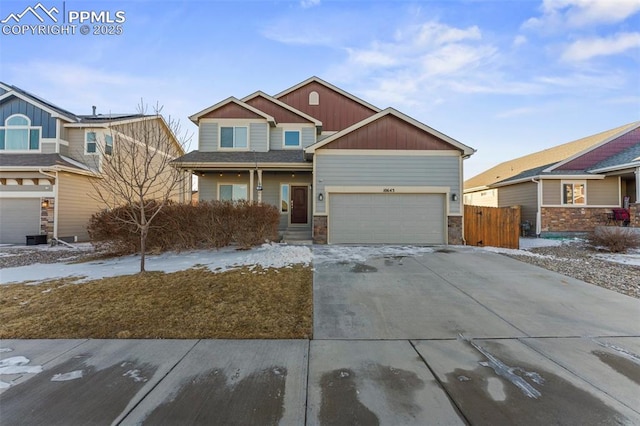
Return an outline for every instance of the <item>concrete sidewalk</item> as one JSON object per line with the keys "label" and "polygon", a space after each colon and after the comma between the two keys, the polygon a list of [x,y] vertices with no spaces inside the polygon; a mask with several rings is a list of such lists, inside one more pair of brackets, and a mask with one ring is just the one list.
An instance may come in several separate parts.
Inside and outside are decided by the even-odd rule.
{"label": "concrete sidewalk", "polygon": [[0,380],[11,385],[0,390],[0,424],[40,425],[45,424],[221,424],[345,425],[566,424],[640,424],[640,301],[501,256],[458,249],[415,257],[370,259],[363,263],[333,263],[317,265],[314,280],[314,340],[3,340],[0,344],[0,358],[15,367],[33,367],[32,373],[15,373],[0,366]]}

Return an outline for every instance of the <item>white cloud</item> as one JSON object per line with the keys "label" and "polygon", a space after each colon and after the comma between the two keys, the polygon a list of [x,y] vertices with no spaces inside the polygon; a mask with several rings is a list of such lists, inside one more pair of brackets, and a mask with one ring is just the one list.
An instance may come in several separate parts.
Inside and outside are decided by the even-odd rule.
{"label": "white cloud", "polygon": [[526,115],[530,115],[538,111],[534,108],[528,107],[520,107],[522,108],[517,108],[501,112],[496,115],[496,118],[503,118],[501,119],[515,117]]}
{"label": "white cloud", "polygon": [[522,35],[519,35],[515,37],[512,43],[512,44],[514,47],[518,47],[523,45],[527,43],[528,41],[527,37],[526,37]]}
{"label": "white cloud", "polygon": [[540,29],[547,31],[560,29],[566,26],[575,28],[579,27],[583,27],[595,24],[613,24],[621,22],[640,11],[640,2],[637,0],[544,0],[541,8],[543,16],[531,18],[523,24],[523,28]]}
{"label": "white cloud", "polygon": [[321,0],[301,0],[300,2],[300,6],[303,8],[309,8],[317,6],[321,3]]}
{"label": "white cloud", "polygon": [[619,54],[631,49],[640,48],[640,33],[637,32],[633,33],[619,33],[609,37],[599,37],[580,39],[570,44],[563,53],[561,58],[566,61],[572,62],[577,61],[584,61],[599,56],[607,56]]}

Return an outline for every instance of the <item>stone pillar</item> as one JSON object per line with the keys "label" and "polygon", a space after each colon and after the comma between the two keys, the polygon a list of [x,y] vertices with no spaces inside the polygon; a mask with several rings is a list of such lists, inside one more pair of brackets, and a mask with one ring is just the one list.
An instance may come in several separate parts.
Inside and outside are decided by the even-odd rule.
{"label": "stone pillar", "polygon": [[327,216],[313,216],[313,242],[316,244],[327,244],[327,232],[328,234],[327,225]]}

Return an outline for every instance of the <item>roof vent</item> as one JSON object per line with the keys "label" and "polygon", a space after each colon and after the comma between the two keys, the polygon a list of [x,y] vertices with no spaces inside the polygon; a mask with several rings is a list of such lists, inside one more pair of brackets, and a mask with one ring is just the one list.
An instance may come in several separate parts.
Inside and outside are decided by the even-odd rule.
{"label": "roof vent", "polygon": [[95,105],[93,106],[92,107],[92,112],[93,110],[92,115],[95,116],[96,116],[96,111],[97,107]]}

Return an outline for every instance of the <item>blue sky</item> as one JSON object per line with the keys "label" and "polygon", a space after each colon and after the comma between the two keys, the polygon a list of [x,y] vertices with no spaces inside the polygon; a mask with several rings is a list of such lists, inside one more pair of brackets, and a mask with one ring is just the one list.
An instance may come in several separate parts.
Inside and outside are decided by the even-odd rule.
{"label": "blue sky", "polygon": [[[343,1],[318,0],[274,1],[40,1],[49,10],[109,12],[113,20],[117,11],[124,11],[121,35],[65,35],[0,34],[0,80],[23,88],[75,113],[90,113],[92,104],[102,113],[134,111],[142,97],[147,103],[164,105],[163,113],[181,121],[183,128],[195,135],[197,128],[186,117],[230,96],[243,97],[259,89],[272,95],[315,75],[381,108],[391,106],[478,150],[464,165],[467,178],[503,161],[640,119],[640,3],[636,0],[573,0],[499,1],[467,0],[433,1]],[[1,1],[0,21],[39,1]],[[38,24],[34,17],[26,15],[19,24]]]}

